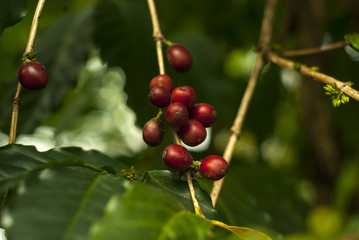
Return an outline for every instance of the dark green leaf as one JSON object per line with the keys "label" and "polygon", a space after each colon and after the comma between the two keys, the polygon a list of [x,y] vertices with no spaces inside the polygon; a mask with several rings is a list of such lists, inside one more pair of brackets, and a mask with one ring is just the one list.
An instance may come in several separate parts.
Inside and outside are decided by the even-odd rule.
{"label": "dark green leaf", "polygon": [[126,180],[120,177],[115,177],[111,175],[103,175],[91,170],[75,168],[60,167],[43,170],[39,175],[36,184],[26,184],[19,189],[16,195],[13,203],[8,210],[4,217],[4,223],[9,239],[17,240],[28,239],[26,240],[73,239],[88,239],[89,226],[103,215],[104,207],[110,197],[115,193],[124,192]]}
{"label": "dark green leaf", "polygon": [[282,233],[289,233],[301,229],[307,207],[301,198],[299,198],[290,180],[264,164],[248,165],[239,165],[233,162],[226,177],[217,206],[219,218],[225,219],[221,221],[236,226],[248,227],[274,235],[270,232],[266,231],[268,227]]}
{"label": "dark green leaf", "polygon": [[158,239],[159,240],[190,239],[201,240],[208,239],[208,234],[212,226],[212,225],[209,221],[194,214],[186,211],[182,211],[172,216],[169,220],[164,226]]}
{"label": "dark green leaf", "polygon": [[126,166],[117,161],[110,158],[96,151],[84,151],[79,148],[71,148],[53,149],[46,152],[39,152],[32,146],[25,146],[13,144],[0,148],[0,191],[3,191],[7,188],[14,187],[22,180],[27,177],[30,173],[54,166],[81,166],[92,169],[99,168],[106,165],[113,167],[118,172]]}
{"label": "dark green leaf", "polygon": [[147,240],[158,239],[164,227],[177,213],[185,210],[183,206],[161,190],[142,183],[133,183],[124,194],[120,195],[119,194],[112,197],[107,205],[106,209],[105,216],[92,227],[91,232],[91,240],[112,240],[123,239],[140,240],[145,239]]}
{"label": "dark green leaf", "polygon": [[[155,170],[147,172],[147,178],[148,182],[163,189],[180,202],[190,211],[194,212],[193,202],[192,201],[187,182],[182,181],[173,177],[173,173],[167,170]],[[199,186],[198,182],[194,181],[193,180],[193,184],[195,188],[197,198],[200,204],[201,209],[206,217],[211,218],[215,218],[216,214],[216,210],[212,207],[212,203],[210,198],[208,194]]]}
{"label": "dark green leaf", "polygon": [[126,85],[125,89],[128,94],[128,104],[136,112],[139,124],[143,125],[151,115],[156,114],[156,110],[149,104],[147,99],[148,93],[148,85],[151,79],[158,74],[155,48],[155,44],[152,37],[152,30],[151,21],[147,5],[142,1],[102,1],[96,6],[95,17],[95,24],[94,38],[96,45],[100,48],[101,57],[111,66],[118,66],[122,68],[126,74]]}
{"label": "dark green leaf", "polygon": [[348,44],[349,44],[357,51],[359,51],[359,34],[348,34],[344,36],[344,37]]}
{"label": "dark green leaf", "polygon": [[20,21],[26,14],[28,9],[27,10],[26,1],[24,0],[0,0],[0,39],[2,34],[2,33],[5,28],[13,25]]}

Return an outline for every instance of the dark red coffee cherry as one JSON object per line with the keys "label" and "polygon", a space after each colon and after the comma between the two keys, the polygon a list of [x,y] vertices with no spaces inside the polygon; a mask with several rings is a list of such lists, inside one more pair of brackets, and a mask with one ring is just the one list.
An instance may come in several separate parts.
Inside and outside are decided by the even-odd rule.
{"label": "dark red coffee cherry", "polygon": [[189,110],[193,107],[196,101],[196,96],[195,92],[193,88],[189,86],[181,86],[174,89],[171,95],[171,98],[172,102],[178,102],[184,104],[187,108]]}
{"label": "dark red coffee cherry", "polygon": [[203,160],[200,166],[200,171],[202,175],[208,179],[213,180],[218,180],[224,177],[228,171],[228,164],[225,159],[219,156],[215,155],[212,155],[208,156],[204,159]]}
{"label": "dark red coffee cherry", "polygon": [[166,51],[167,59],[169,63],[176,71],[181,72],[186,72],[190,70],[192,66],[192,57],[188,50],[184,47],[178,44],[173,44],[168,47]]}
{"label": "dark red coffee cherry", "polygon": [[23,64],[19,70],[18,75],[18,79],[23,87],[30,90],[37,90],[42,89],[47,85],[48,79],[46,70],[44,66],[38,62],[28,62]]}
{"label": "dark red coffee cherry", "polygon": [[173,84],[172,80],[168,75],[164,74],[156,76],[152,79],[149,85],[149,89],[151,89],[156,86],[158,86],[166,88],[170,94],[172,93],[173,89]]}
{"label": "dark red coffee cherry", "polygon": [[194,119],[202,123],[204,127],[209,127],[213,125],[216,122],[217,118],[217,113],[215,109],[210,105],[205,103],[200,103],[195,105],[194,106],[190,113],[190,118]]}
{"label": "dark red coffee cherry", "polygon": [[156,86],[154,87],[152,87],[149,93],[148,98],[150,103],[154,106],[158,108],[161,108],[166,107],[170,104],[171,100],[171,98],[169,92],[164,87]]}
{"label": "dark red coffee cherry", "polygon": [[167,108],[165,114],[165,121],[171,126],[177,128],[175,127],[180,127],[186,124],[188,120],[188,111],[185,105],[184,105],[180,103],[171,103]]}
{"label": "dark red coffee cherry", "polygon": [[162,142],[164,134],[164,128],[161,120],[157,118],[153,118],[150,120],[144,125],[143,130],[143,140],[150,146],[157,146]]}
{"label": "dark red coffee cherry", "polygon": [[189,168],[192,163],[192,157],[191,155],[186,148],[180,145],[174,144],[170,145],[168,145],[164,150],[162,154],[162,157],[166,165],[173,169],[183,171]]}
{"label": "dark red coffee cherry", "polygon": [[186,145],[191,146],[196,146],[200,144],[205,140],[207,135],[205,127],[199,122],[195,120],[191,119],[183,126],[182,126],[178,132],[178,134],[180,138]]}

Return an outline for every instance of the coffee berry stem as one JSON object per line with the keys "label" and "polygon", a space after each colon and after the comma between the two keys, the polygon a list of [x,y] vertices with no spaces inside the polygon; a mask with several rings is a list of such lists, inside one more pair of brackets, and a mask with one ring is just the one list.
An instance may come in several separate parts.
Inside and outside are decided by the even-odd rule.
{"label": "coffee berry stem", "polygon": [[[45,0],[39,0],[34,14],[28,40],[23,56],[27,60],[28,56],[32,55],[35,38],[38,26],[40,16],[45,3]],[[11,144],[15,143],[16,139],[17,125],[18,119],[18,115],[20,103],[20,94],[22,86],[21,86],[20,82],[18,82],[17,87],[14,98],[13,99],[13,104],[9,136],[9,144]]]}
{"label": "coffee berry stem", "polygon": [[172,42],[164,38],[163,37],[162,42],[166,45],[168,46],[172,45]]}
{"label": "coffee berry stem", "polygon": [[186,174],[187,184],[188,182],[189,190],[191,195],[192,201],[194,206],[195,214],[205,218],[205,217],[200,207],[198,200],[197,201],[195,190],[192,181],[191,174],[189,170],[187,170],[185,174]]}
{"label": "coffee berry stem", "polygon": [[[165,40],[165,39],[160,29],[160,27],[156,9],[154,2],[154,0],[147,0],[150,12],[152,22],[153,26],[153,37],[156,43],[156,49],[160,74],[165,74],[165,68],[162,47],[162,42],[163,42],[168,45],[173,44],[169,41]],[[196,214],[200,216],[205,217],[204,216],[201,210],[198,200],[196,196],[194,187],[192,181],[191,175],[189,171],[187,169],[186,174],[187,182],[188,184],[191,196],[195,211]],[[173,132],[176,145],[177,144],[181,145],[181,142],[176,132],[174,130]],[[157,116],[160,114],[161,110],[160,111],[157,115]]]}
{"label": "coffee berry stem", "polygon": [[163,108],[160,108],[156,116],[157,119],[160,119],[163,115]]}
{"label": "coffee berry stem", "polygon": [[175,143],[179,145],[182,145],[179,137],[177,133],[175,131],[173,132]]}
{"label": "coffee berry stem", "polygon": [[35,61],[37,60],[36,55],[36,53],[32,51],[28,52],[25,56],[24,55],[22,59],[23,63],[27,63],[30,62]]}

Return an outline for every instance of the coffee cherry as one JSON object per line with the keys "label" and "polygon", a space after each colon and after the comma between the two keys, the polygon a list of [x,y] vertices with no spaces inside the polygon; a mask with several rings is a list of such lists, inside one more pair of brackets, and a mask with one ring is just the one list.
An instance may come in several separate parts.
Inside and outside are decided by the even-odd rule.
{"label": "coffee cherry", "polygon": [[161,120],[157,118],[153,118],[147,122],[146,123],[143,128],[143,140],[150,146],[157,146],[162,142],[164,134],[164,128]]}
{"label": "coffee cherry", "polygon": [[148,98],[149,100],[152,105],[158,108],[162,108],[167,106],[170,104],[171,100],[171,98],[169,92],[164,87],[156,86],[152,88],[151,89],[148,96]]}
{"label": "coffee cherry", "polygon": [[165,114],[165,120],[170,126],[175,127],[180,127],[186,124],[188,120],[188,111],[185,105],[184,105],[180,103],[171,103],[167,108]]}
{"label": "coffee cherry", "polygon": [[172,93],[173,89],[173,84],[172,80],[168,75],[164,74],[156,76],[152,79],[149,85],[149,87],[150,91],[154,86],[158,86],[166,88],[170,94]]}
{"label": "coffee cherry", "polygon": [[196,96],[195,92],[193,88],[189,86],[181,86],[174,89],[171,95],[171,98],[172,102],[178,102],[184,104],[187,108],[189,110],[193,107],[196,101]]}
{"label": "coffee cherry", "polygon": [[178,134],[181,139],[186,145],[191,146],[196,146],[200,144],[205,140],[207,135],[205,127],[199,122],[195,120],[191,119],[183,126],[182,126],[178,132]]}
{"label": "coffee cherry", "polygon": [[19,70],[18,75],[18,79],[23,87],[30,90],[36,90],[43,89],[47,84],[48,79],[46,70],[44,66],[38,62],[28,62],[23,64]]}
{"label": "coffee cherry", "polygon": [[176,71],[181,72],[186,72],[190,70],[192,66],[192,57],[188,50],[184,47],[178,44],[173,44],[168,47],[166,51],[167,59],[169,63]]}
{"label": "coffee cherry", "polygon": [[228,164],[225,159],[219,156],[215,155],[211,155],[209,156],[208,156],[204,159],[203,160],[200,166],[200,171],[203,176],[211,180],[215,181],[220,179],[224,177],[226,174],[228,170]]}
{"label": "coffee cherry", "polygon": [[189,168],[192,163],[192,157],[190,153],[189,153],[187,149],[180,145],[174,144],[170,145],[168,145],[164,150],[162,154],[162,157],[166,165],[176,170],[184,171],[185,170]]}
{"label": "coffee cherry", "polygon": [[195,105],[194,106],[190,113],[190,118],[194,119],[202,123],[204,127],[209,127],[213,125],[216,122],[217,118],[217,113],[214,108],[210,105],[205,103],[200,103]]}

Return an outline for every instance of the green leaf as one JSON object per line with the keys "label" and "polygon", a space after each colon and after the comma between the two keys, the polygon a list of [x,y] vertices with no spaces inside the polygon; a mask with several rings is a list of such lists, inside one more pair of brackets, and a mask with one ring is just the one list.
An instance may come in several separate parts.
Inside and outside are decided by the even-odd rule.
{"label": "green leaf", "polygon": [[216,226],[221,227],[228,230],[238,237],[239,239],[244,240],[271,240],[271,238],[265,234],[261,232],[257,231],[253,229],[242,227],[234,226],[230,226],[221,222],[212,220],[211,222]]}
{"label": "green leaf", "polygon": [[91,232],[91,240],[112,240],[123,239],[140,240],[145,239],[149,240],[158,238],[165,225],[169,222],[171,225],[171,220],[177,213],[185,210],[183,206],[161,190],[142,183],[133,183],[123,195],[118,194],[112,197],[106,207],[105,216],[92,227]]}
{"label": "green leaf", "polygon": [[26,5],[26,1],[24,0],[0,0],[0,39],[4,29],[15,24],[21,20],[23,18],[24,18],[28,10]]}
{"label": "green leaf", "polygon": [[[167,170],[152,170],[147,173],[147,178],[146,178],[148,182],[163,189],[167,192],[173,197],[180,202],[189,210],[193,212],[194,210],[192,201],[187,182],[174,178],[172,172]],[[209,218],[215,218],[216,214],[216,210],[212,207],[212,203],[210,198],[208,194],[199,186],[198,182],[194,180],[193,183],[196,192],[196,196],[200,204],[201,209],[205,216]]]}
{"label": "green leaf", "polygon": [[[325,93],[326,95],[330,95],[332,99],[332,103],[334,107],[338,107],[341,105],[339,104],[344,104],[347,102],[349,102],[349,97],[337,87],[336,83],[334,81],[333,85],[327,84],[323,87],[326,91]],[[350,87],[353,83],[351,82],[347,82],[346,85],[347,83]]]}
{"label": "green leaf", "polygon": [[356,51],[359,51],[359,34],[346,34],[344,37],[347,43],[351,45]]}
{"label": "green leaf", "polygon": [[58,168],[47,169],[41,172],[38,177],[37,182],[33,184],[26,184],[21,187],[14,198],[14,201],[3,218],[8,238],[16,240],[25,239],[29,240],[68,239],[88,239],[89,226],[103,215],[104,207],[110,197],[115,193],[119,193],[124,191],[127,180],[110,175],[103,175],[88,169],[79,168],[57,167]]}
{"label": "green leaf", "polygon": [[329,84],[326,84],[323,88],[327,91],[326,94],[329,95],[333,94],[338,92],[338,89],[333,88],[333,86]]}
{"label": "green leaf", "polygon": [[163,228],[159,237],[158,240],[177,239],[194,239],[198,240],[207,239],[207,235],[212,226],[210,222],[207,220],[187,211],[182,211],[172,216]]}
{"label": "green leaf", "polygon": [[[41,91],[22,91],[21,96],[22,99],[19,117],[19,133],[30,133],[53,111],[57,109],[63,101],[63,97],[68,90],[76,85],[79,73],[83,66],[92,47],[92,7],[87,7],[81,11],[74,13],[65,14],[60,17],[48,28],[39,33],[36,39],[34,49],[37,53],[38,61],[44,65],[48,74],[48,83],[45,89]],[[12,101],[16,89],[17,79],[13,78],[10,86],[3,87],[0,91],[4,108],[0,110],[1,117],[0,126],[3,131],[8,131],[9,127],[9,121],[11,114]]]}
{"label": "green leaf", "polygon": [[118,172],[126,166],[118,161],[112,159],[96,151],[84,151],[79,148],[67,148],[53,149],[46,152],[39,152],[32,146],[26,146],[13,144],[0,148],[0,192],[8,188],[14,187],[17,185],[31,173],[37,171],[54,166],[81,166],[94,169],[97,167],[100,168],[107,165],[113,167]]}
{"label": "green leaf", "polygon": [[[305,216],[307,206],[303,200],[297,195],[297,191],[293,187],[293,180],[291,177],[281,174],[265,164],[235,164],[235,161],[226,177],[226,182],[223,186],[216,209],[218,210],[219,220],[234,226],[242,226],[263,231],[273,236],[276,235],[275,231],[285,234],[301,230]],[[272,231],[267,230],[272,229]]]}

